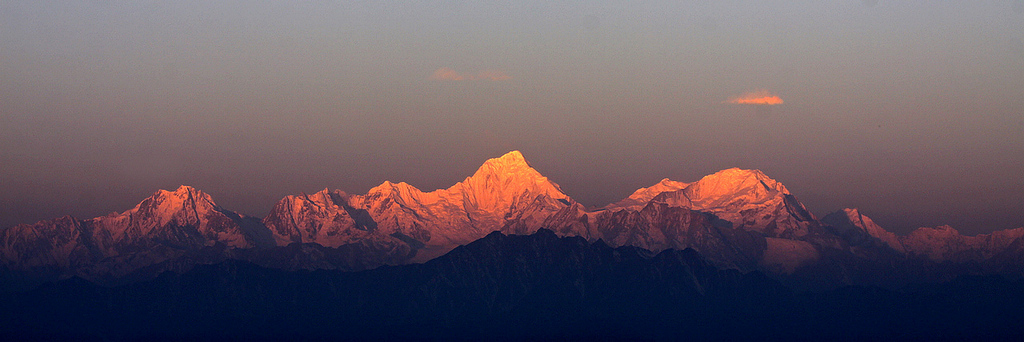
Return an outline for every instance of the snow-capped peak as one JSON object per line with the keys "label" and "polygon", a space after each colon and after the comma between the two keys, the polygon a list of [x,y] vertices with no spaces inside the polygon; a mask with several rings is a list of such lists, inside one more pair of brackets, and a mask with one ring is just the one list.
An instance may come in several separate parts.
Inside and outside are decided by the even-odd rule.
{"label": "snow-capped peak", "polygon": [[151,203],[167,210],[180,210],[186,206],[214,207],[215,205],[211,196],[193,187],[185,185],[181,185],[175,191],[161,190],[156,191],[151,197],[139,204],[140,206],[147,203]]}
{"label": "snow-capped peak", "polygon": [[363,205],[364,201],[374,201],[375,199],[390,198],[404,204],[408,204],[424,202],[432,203],[438,200],[438,195],[446,191],[444,190],[437,190],[430,192],[424,192],[413,186],[407,183],[403,182],[394,183],[390,181],[385,181],[382,184],[370,189],[365,196],[355,196],[348,199],[349,204],[358,207]]}
{"label": "snow-capped peak", "polygon": [[487,161],[488,162],[500,163],[512,165],[520,165],[529,166],[527,162],[521,152],[517,150],[513,150],[497,158],[492,158]]}
{"label": "snow-capped peak", "polygon": [[784,185],[769,177],[759,170],[751,170],[735,168],[729,168],[704,177],[694,184],[700,189],[699,193],[702,197],[727,195],[750,190],[760,193],[773,191],[777,191],[783,194],[790,194]]}
{"label": "snow-capped peak", "polygon": [[370,190],[371,193],[376,192],[399,192],[408,191],[413,188],[416,191],[420,191],[420,190],[409,184],[405,182],[400,182],[396,183],[389,181],[384,181],[384,182]]}
{"label": "snow-capped peak", "polygon": [[183,215],[189,217],[193,220],[198,220],[204,213],[214,209],[216,206],[211,196],[193,187],[185,185],[181,185],[175,191],[161,190],[156,191],[153,195],[139,203],[136,207],[124,213],[127,214],[141,214],[154,219],[161,225],[165,225],[175,217]]}
{"label": "snow-capped peak", "polygon": [[450,191],[466,191],[478,193],[482,191],[488,193],[513,195],[525,192],[546,195],[555,199],[564,199],[568,198],[561,190],[559,186],[542,175],[528,164],[522,154],[518,151],[511,151],[500,157],[489,159],[470,177],[448,189]]}
{"label": "snow-capped peak", "polygon": [[629,196],[630,199],[648,201],[658,194],[668,191],[674,191],[682,189],[689,185],[690,183],[675,181],[665,178],[658,183],[648,187],[639,189]]}
{"label": "snow-capped peak", "polygon": [[494,174],[500,176],[514,176],[541,177],[541,175],[529,165],[523,156],[519,151],[511,151],[500,157],[488,159],[475,173],[474,177],[490,174]]}
{"label": "snow-capped peak", "polygon": [[715,214],[720,218],[732,222],[734,226],[747,230],[756,230],[774,237],[797,237],[806,235],[815,218],[782,184],[768,177],[760,171],[731,168],[704,177],[699,181],[688,184],[680,190],[662,192],[651,199],[651,203],[662,203],[674,207],[682,207]]}
{"label": "snow-capped peak", "polygon": [[150,198],[188,198],[190,194],[201,193],[198,189],[187,185],[181,185],[173,191],[160,189],[156,191]]}
{"label": "snow-capped peak", "polygon": [[665,178],[652,186],[641,188],[635,191],[627,198],[615,203],[607,205],[605,209],[629,209],[638,210],[649,202],[658,195],[664,192],[676,191],[686,188],[690,183],[675,181]]}
{"label": "snow-capped peak", "polygon": [[708,175],[693,183],[678,182],[666,178],[656,184],[646,188],[640,188],[627,198],[619,202],[606,206],[607,209],[626,208],[638,209],[650,201],[665,202],[671,205],[690,207],[694,209],[701,210],[727,206],[738,201],[746,203],[757,203],[782,197],[790,194],[786,187],[758,170],[748,170],[736,168],[730,168]]}

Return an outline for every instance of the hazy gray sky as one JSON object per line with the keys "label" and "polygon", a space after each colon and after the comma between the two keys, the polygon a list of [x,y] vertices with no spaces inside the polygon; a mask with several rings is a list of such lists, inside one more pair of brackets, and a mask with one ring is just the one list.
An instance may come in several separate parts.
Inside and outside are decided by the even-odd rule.
{"label": "hazy gray sky", "polygon": [[[223,207],[261,217],[283,196],[331,187],[358,194],[386,180],[407,182],[425,191],[447,187],[467,177],[485,160],[518,148],[539,171],[584,205],[603,206],[666,177],[686,182],[728,167],[756,168],[787,185],[816,215],[855,206],[887,228],[902,234],[919,226],[951,225],[969,235],[1024,225],[1024,1],[347,1],[318,3],[231,1],[46,2],[0,0],[0,227],[70,214],[84,219],[130,208],[157,189],[189,184],[210,193]],[[785,101],[772,106],[730,104],[731,98],[763,89]]]}

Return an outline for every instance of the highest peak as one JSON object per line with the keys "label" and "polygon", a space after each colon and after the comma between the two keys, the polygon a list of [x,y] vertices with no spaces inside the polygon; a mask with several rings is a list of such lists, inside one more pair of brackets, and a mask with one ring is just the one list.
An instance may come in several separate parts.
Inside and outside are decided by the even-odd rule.
{"label": "highest peak", "polygon": [[514,150],[503,155],[501,157],[489,159],[481,165],[474,175],[474,177],[485,175],[499,175],[503,177],[507,175],[527,176],[533,178],[542,177],[536,170],[532,168],[519,151]]}
{"label": "highest peak", "polygon": [[486,161],[485,164],[495,164],[513,166],[524,166],[529,167],[529,165],[520,151],[516,150],[513,150],[497,158],[492,158]]}
{"label": "highest peak", "polygon": [[517,150],[513,150],[509,152],[498,158],[503,159],[516,159],[525,161],[525,160],[521,152]]}
{"label": "highest peak", "polygon": [[500,192],[517,193],[528,190],[534,192],[544,193],[553,198],[566,198],[567,196],[563,194],[557,184],[553,183],[528,164],[521,152],[513,150],[497,158],[489,159],[481,165],[473,175],[462,182],[452,187],[468,187],[476,189],[489,189]]}

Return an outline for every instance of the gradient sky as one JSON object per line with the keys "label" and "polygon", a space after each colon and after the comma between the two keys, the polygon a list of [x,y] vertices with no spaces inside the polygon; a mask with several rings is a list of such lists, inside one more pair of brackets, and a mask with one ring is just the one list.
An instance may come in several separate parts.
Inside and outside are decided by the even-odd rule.
{"label": "gradient sky", "polygon": [[[968,235],[1024,226],[1024,1],[388,1],[290,2],[214,1],[53,2],[0,0],[0,228],[70,214],[83,219],[129,209],[156,190],[188,184],[210,193],[222,207],[261,217],[283,196],[329,188],[360,194],[386,180],[407,182],[423,190],[443,189],[468,176],[486,159],[520,149],[533,166],[586,206],[602,206],[666,177],[687,182],[728,167],[756,168],[787,185],[818,217],[845,207],[856,207],[888,229],[903,234],[916,227],[949,224]],[[763,89],[785,101],[773,106],[728,103],[735,97]]]}

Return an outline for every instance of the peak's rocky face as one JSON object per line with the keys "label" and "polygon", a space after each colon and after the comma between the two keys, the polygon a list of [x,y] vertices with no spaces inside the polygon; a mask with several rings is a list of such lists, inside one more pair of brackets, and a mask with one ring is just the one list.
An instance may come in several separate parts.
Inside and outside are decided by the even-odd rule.
{"label": "peak's rocky face", "polygon": [[773,197],[776,193],[789,195],[789,191],[780,183],[768,177],[762,172],[758,170],[747,170],[736,168],[729,168],[704,177],[693,185],[690,192],[695,197],[707,202],[712,202],[726,200],[739,196],[748,196],[753,200],[761,200]]}
{"label": "peak's rocky face", "polygon": [[532,233],[542,226],[545,220],[556,213],[568,209],[573,212],[579,212],[583,208],[561,191],[560,187],[529,166],[518,151],[513,151],[499,158],[491,159],[486,162],[471,176],[447,189],[448,193],[462,200],[462,206],[473,223],[480,231],[474,239],[482,237],[496,228],[523,234]]}
{"label": "peak's rocky face", "polygon": [[450,193],[457,193],[462,195],[467,208],[482,214],[503,214],[518,201],[525,200],[533,200],[539,196],[553,200],[566,200],[570,198],[562,192],[558,185],[552,182],[528,165],[522,155],[517,151],[512,151],[501,157],[488,160],[472,176],[446,190]]}
{"label": "peak's rocky face", "polygon": [[[350,205],[351,196],[341,191],[325,189],[312,195],[290,195],[279,201],[263,221],[264,226],[272,233],[277,246],[287,246],[291,244],[316,244],[321,246],[334,248],[358,244],[377,254],[371,259],[384,260],[405,260],[413,255],[413,248],[402,239],[414,239],[386,225],[382,228],[365,209],[357,208]],[[412,188],[402,183],[398,184],[386,183],[372,191],[371,194],[387,191],[391,193],[403,193],[402,188]],[[404,231],[422,238],[426,232],[419,230],[415,232]]]}
{"label": "peak's rocky face", "polygon": [[649,187],[639,189],[625,199],[607,206],[603,209],[614,210],[619,210],[623,209],[634,210],[639,210],[654,198],[661,193],[674,191],[682,189],[691,183],[678,182],[665,178],[658,183]]}
{"label": "peak's rocky face", "polygon": [[608,210],[588,214],[595,236],[612,246],[634,246],[657,252],[669,249],[683,249],[690,248],[699,252],[719,267],[747,270],[754,270],[766,247],[764,238],[756,233],[733,229],[725,222],[712,215],[688,209],[652,202],[638,210]]}
{"label": "peak's rocky face", "polygon": [[[634,195],[620,203],[635,203],[634,197],[638,199],[653,195],[649,201],[713,214],[732,223],[734,228],[760,232],[770,237],[795,238],[809,234],[816,227],[816,219],[782,184],[764,175],[761,171],[732,168],[705,177],[694,183],[671,182],[666,179],[654,186],[638,190]],[[615,206],[619,208],[636,210],[636,204],[629,206]]]}
{"label": "peak's rocky face", "polygon": [[311,195],[289,195],[279,201],[265,218],[264,223],[274,236],[276,244],[282,246],[294,243],[315,243],[329,247],[335,247],[363,239],[369,236],[371,229],[356,225],[354,218],[350,215],[343,198],[346,194],[337,191],[333,192],[326,189]]}
{"label": "peak's rocky face", "polygon": [[25,224],[16,226],[6,229],[0,230],[0,258],[0,263],[9,269],[22,270],[50,268],[49,272],[57,272],[61,269],[76,267],[93,259],[86,233],[81,221],[69,216],[56,219],[41,221],[31,225]]}
{"label": "peak's rocky face", "polygon": [[186,248],[221,243],[230,247],[241,248],[253,247],[252,241],[248,239],[241,226],[230,216],[239,216],[225,211],[215,204],[208,194],[188,186],[182,186],[174,191],[160,190],[133,208],[125,212],[87,220],[87,225],[95,231],[102,232],[96,241],[107,255],[117,255],[122,248],[148,248],[160,245],[178,248]]}
{"label": "peak's rocky face", "polygon": [[965,236],[955,229],[947,225],[935,227],[921,227],[904,236],[897,236],[879,226],[858,210],[848,208],[825,216],[822,221],[832,231],[852,246],[884,246],[912,258],[918,258],[941,262],[976,262],[988,260],[1011,249],[1013,244],[1024,237],[1024,228],[1011,229],[973,236]]}
{"label": "peak's rocky face", "polygon": [[[658,251],[668,248],[694,248],[722,267],[745,269],[767,267],[779,272],[790,273],[807,264],[817,261],[819,254],[813,244],[801,240],[818,227],[818,222],[782,184],[764,175],[761,171],[734,168],[718,172],[693,183],[686,183],[664,179],[655,185],[637,190],[630,197],[606,207],[601,211],[588,214],[598,235],[615,245],[634,245]],[[666,221],[646,219],[653,212],[665,212],[667,208],[702,215],[706,220],[689,220],[678,217]]]}
{"label": "peak's rocky face", "polygon": [[39,275],[43,278],[77,275],[92,279],[119,277],[149,266],[179,257],[187,252],[217,245],[233,248],[253,248],[257,238],[241,215],[220,208],[208,194],[188,186],[182,186],[173,191],[160,190],[131,209],[124,212],[83,220],[67,217],[39,222],[32,225],[21,225],[0,231],[0,241],[4,242],[1,264],[9,270]]}
{"label": "peak's rocky face", "polygon": [[509,171],[516,170],[527,171],[532,169],[521,152],[517,150],[513,150],[499,157],[488,159],[480,169],[504,169]]}
{"label": "peak's rocky face", "polygon": [[215,242],[220,242],[232,247],[244,248],[252,246],[239,226],[216,205],[208,194],[188,186],[182,186],[174,191],[160,190],[133,208],[120,214],[106,216],[89,220],[89,225],[103,231],[110,232],[110,241],[100,241],[112,245],[135,245],[146,247],[155,244],[179,245],[183,246],[200,245]]}
{"label": "peak's rocky face", "polygon": [[905,252],[904,247],[896,235],[885,230],[868,217],[862,214],[856,209],[847,209],[832,213],[822,218],[822,222],[828,225],[833,232],[854,246],[869,245],[876,246],[883,245],[901,253]]}
{"label": "peak's rocky face", "polygon": [[940,226],[938,227],[924,227],[916,229],[906,236],[901,237],[900,240],[908,254],[926,258],[936,261],[948,261],[959,262],[987,260],[1007,250],[1010,246],[1024,235],[1024,228],[1011,229],[973,236],[963,236],[955,229],[949,226]]}

